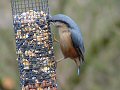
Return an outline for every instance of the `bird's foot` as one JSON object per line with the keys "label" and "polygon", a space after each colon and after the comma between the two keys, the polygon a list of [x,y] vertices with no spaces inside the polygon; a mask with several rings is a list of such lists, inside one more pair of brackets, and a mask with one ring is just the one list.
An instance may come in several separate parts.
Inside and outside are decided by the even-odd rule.
{"label": "bird's foot", "polygon": [[55,61],[58,63],[67,58],[62,58],[60,59]]}
{"label": "bird's foot", "polygon": [[53,42],[55,42],[59,43],[59,40],[57,40],[54,33],[52,33],[53,35]]}
{"label": "bird's foot", "polygon": [[53,41],[54,42],[60,43],[59,42],[54,36]]}

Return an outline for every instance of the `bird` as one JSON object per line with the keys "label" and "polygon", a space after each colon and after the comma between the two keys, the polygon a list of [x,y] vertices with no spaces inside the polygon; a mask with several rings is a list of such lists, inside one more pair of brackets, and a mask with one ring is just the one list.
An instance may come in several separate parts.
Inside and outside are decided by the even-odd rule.
{"label": "bird", "polygon": [[79,27],[75,22],[75,21],[68,16],[63,14],[56,14],[58,15],[51,16],[48,21],[48,22],[53,23],[54,23],[54,24],[58,30],[59,31],[59,35],[60,39],[59,41],[62,53],[63,53],[64,58],[61,59],[56,62],[59,62],[65,59],[69,58],[75,61],[76,64],[78,68],[77,71],[79,76],[80,74],[80,67],[83,62],[85,62],[84,57],[85,49],[83,39],[82,34]]}

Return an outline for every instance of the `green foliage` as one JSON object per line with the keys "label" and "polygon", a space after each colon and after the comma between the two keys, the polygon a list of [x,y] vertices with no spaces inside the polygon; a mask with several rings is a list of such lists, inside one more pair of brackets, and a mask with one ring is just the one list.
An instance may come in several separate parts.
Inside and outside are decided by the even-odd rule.
{"label": "green foliage", "polygon": [[[4,29],[0,29],[0,48],[1,46],[0,54],[1,58],[0,59],[0,72],[1,70],[0,76],[0,80],[2,80],[2,78],[9,77],[13,78],[15,82],[16,83],[18,83],[19,78],[18,75],[18,71],[16,58],[15,49],[15,40],[13,34],[14,36],[13,31],[14,30]],[[19,84],[16,84],[16,86],[15,88],[18,87]]]}

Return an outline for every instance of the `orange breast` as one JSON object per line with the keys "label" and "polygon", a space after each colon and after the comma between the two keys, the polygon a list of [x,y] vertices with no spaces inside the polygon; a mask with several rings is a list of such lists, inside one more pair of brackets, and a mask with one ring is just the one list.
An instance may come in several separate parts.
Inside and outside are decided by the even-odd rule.
{"label": "orange breast", "polygon": [[73,59],[78,57],[78,54],[76,50],[73,45],[71,37],[71,33],[69,32],[62,32],[60,35],[60,43],[61,49],[65,57],[69,57],[69,58]]}

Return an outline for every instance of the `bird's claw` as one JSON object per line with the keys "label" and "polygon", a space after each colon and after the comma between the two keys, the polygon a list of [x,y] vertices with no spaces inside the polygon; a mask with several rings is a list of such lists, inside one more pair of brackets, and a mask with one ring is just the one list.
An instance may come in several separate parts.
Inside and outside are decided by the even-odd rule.
{"label": "bird's claw", "polygon": [[55,42],[59,43],[59,40],[57,40],[54,34],[55,33],[51,33],[53,34],[53,42]]}
{"label": "bird's claw", "polygon": [[66,58],[62,58],[58,60],[55,61],[58,63],[65,59]]}

